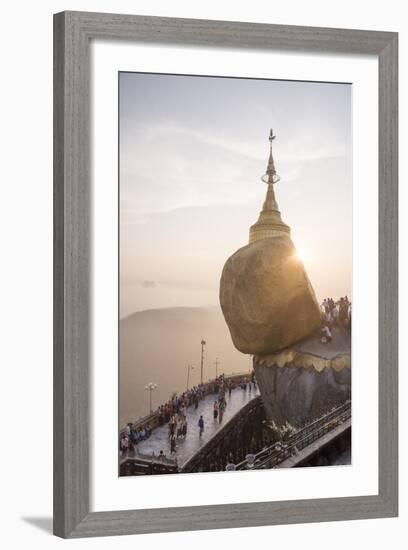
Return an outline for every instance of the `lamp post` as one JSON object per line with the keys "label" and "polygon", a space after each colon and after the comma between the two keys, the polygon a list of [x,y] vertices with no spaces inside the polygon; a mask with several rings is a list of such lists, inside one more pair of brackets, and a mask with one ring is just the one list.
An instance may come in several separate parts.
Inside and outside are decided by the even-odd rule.
{"label": "lamp post", "polygon": [[145,386],[145,390],[149,391],[149,397],[150,413],[154,412],[153,411],[152,406],[152,392],[159,386],[155,383],[150,382]]}
{"label": "lamp post", "polygon": [[206,344],[206,342],[207,341],[203,340],[201,342],[201,384],[203,384],[203,376],[204,358],[204,348]]}
{"label": "lamp post", "polygon": [[194,370],[194,366],[190,365],[188,365],[187,370],[187,392],[189,388],[189,382],[190,370]]}
{"label": "lamp post", "polygon": [[220,363],[217,357],[214,363],[216,371],[216,378],[218,378],[218,367]]}

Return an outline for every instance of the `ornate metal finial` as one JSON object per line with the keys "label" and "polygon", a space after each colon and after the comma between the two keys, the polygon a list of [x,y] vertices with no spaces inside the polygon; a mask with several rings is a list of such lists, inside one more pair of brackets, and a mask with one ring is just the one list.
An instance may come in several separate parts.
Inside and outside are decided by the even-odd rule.
{"label": "ornate metal finial", "polygon": [[277,174],[274,163],[272,149],[272,142],[277,137],[273,134],[273,130],[271,127],[269,136],[270,146],[270,152],[267,169],[265,174],[261,178],[265,183],[270,184],[275,184],[280,180],[280,176]]}

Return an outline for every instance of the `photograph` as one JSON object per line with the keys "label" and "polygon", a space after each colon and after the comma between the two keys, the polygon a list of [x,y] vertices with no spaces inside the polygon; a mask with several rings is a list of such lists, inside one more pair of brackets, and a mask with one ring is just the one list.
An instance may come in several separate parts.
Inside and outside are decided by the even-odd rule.
{"label": "photograph", "polygon": [[118,286],[119,382],[118,476],[235,471],[307,467],[344,467],[352,464],[351,425],[352,259],[353,224],[352,121],[352,85],[345,83],[263,79],[197,75],[119,72],[118,156],[119,280]]}
{"label": "photograph", "polygon": [[151,550],[189,546],[195,550],[224,546],[240,550],[268,544],[289,549],[342,550],[349,544],[381,550],[390,545],[400,550],[408,538],[408,494],[404,464],[408,458],[408,403],[402,391],[408,358],[403,336],[408,330],[408,223],[405,208],[408,186],[398,184],[408,178],[408,159],[398,151],[408,148],[408,117],[401,116],[408,79],[408,43],[405,3],[342,3],[338,9],[323,0],[279,2],[193,2],[186,0],[146,2],[23,0],[2,5],[3,97],[2,216],[2,339],[4,443],[21,441],[20,449],[1,453],[2,539],[4,549],[61,550],[64,539],[78,550],[134,550],[135,545]]}

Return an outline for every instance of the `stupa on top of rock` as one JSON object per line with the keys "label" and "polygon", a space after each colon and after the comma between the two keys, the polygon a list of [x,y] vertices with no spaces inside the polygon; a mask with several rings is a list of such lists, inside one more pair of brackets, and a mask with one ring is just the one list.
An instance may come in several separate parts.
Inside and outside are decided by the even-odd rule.
{"label": "stupa on top of rock", "polygon": [[290,227],[283,222],[281,218],[281,214],[275,197],[274,186],[280,180],[280,176],[276,172],[273,156],[272,145],[273,141],[276,137],[271,128],[269,137],[270,145],[270,153],[266,172],[261,178],[268,186],[265,200],[257,222],[250,227],[249,244],[259,240],[280,235],[290,235]]}
{"label": "stupa on top of rock", "polygon": [[262,179],[268,186],[265,200],[258,220],[250,229],[249,244],[236,251],[225,263],[220,282],[220,304],[234,344],[240,352],[252,354],[266,354],[276,352],[308,336],[320,327],[321,313],[313,290],[302,262],[290,237],[290,228],[282,220],[275,197],[274,186],[280,179],[276,172],[271,145],[275,138],[271,129],[269,137],[270,145],[269,159],[266,172]]}
{"label": "stupa on top of rock", "polygon": [[253,366],[267,416],[279,425],[289,422],[298,427],[351,397],[351,371],[350,334],[336,328],[333,332],[333,341],[328,345],[321,343],[319,335],[322,318],[322,313],[304,266],[290,237],[290,227],[283,222],[275,197],[274,186],[280,179],[276,171],[272,151],[272,143],[275,138],[272,129],[269,136],[270,152],[266,174],[261,178],[268,186],[265,200],[258,220],[250,229],[249,244],[239,249],[228,258],[224,266],[220,282],[220,305],[235,347],[241,352],[253,355]]}

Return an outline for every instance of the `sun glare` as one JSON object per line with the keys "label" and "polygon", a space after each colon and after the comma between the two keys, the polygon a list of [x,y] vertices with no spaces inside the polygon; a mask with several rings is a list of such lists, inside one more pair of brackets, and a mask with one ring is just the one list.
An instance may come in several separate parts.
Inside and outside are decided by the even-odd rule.
{"label": "sun glare", "polygon": [[300,260],[304,263],[305,263],[309,264],[313,259],[313,254],[311,250],[309,248],[297,247],[297,255]]}

